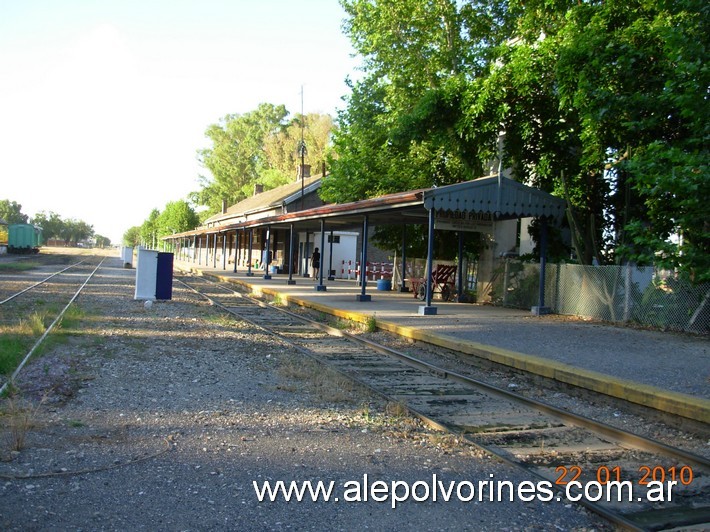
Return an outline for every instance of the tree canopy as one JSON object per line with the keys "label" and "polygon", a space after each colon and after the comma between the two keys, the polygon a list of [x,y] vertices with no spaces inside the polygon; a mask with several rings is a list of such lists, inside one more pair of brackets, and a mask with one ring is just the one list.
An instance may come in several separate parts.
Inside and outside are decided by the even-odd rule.
{"label": "tree canopy", "polygon": [[8,224],[27,223],[28,219],[28,215],[21,213],[22,205],[17,203],[17,202],[5,199],[6,200],[0,200],[0,219],[2,219]]}
{"label": "tree canopy", "polygon": [[393,191],[459,182],[497,171],[499,156],[513,178],[566,198],[573,250],[580,263],[612,263],[624,258],[684,269],[697,281],[710,281],[710,249],[707,160],[709,75],[707,66],[708,6],[699,0],[608,0],[604,2],[495,0],[462,3],[455,0],[340,0],[349,17],[344,27],[358,53],[364,57],[364,77],[354,84],[334,135],[335,157],[329,162],[332,172],[320,191],[325,201],[351,201]]}
{"label": "tree canopy", "polygon": [[219,211],[224,200],[229,205],[236,203],[252,194],[254,184],[263,184],[265,189],[273,188],[295,179],[297,166],[300,162],[301,133],[306,147],[305,162],[311,165],[315,171],[322,166],[333,126],[332,118],[328,115],[312,114],[290,118],[285,106],[262,103],[256,110],[242,114],[230,114],[208,127],[205,134],[211,142],[211,147],[198,151],[198,159],[210,172],[212,176],[200,176],[201,189],[190,196],[194,204],[208,206],[208,215]]}

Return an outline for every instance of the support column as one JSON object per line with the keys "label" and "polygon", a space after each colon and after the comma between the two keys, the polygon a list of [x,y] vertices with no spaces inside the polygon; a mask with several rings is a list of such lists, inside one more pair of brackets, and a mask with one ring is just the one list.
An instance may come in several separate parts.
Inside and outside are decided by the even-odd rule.
{"label": "support column", "polygon": [[329,262],[328,275],[327,280],[332,281],[336,280],[332,273],[333,269],[333,247],[334,241],[333,230],[330,230],[329,256]]}
{"label": "support column", "polygon": [[250,277],[254,275],[252,271],[252,255],[253,233],[253,228],[250,228],[249,231],[248,245],[247,258],[248,263],[246,276]]}
{"label": "support column", "polygon": [[213,250],[212,260],[213,266],[216,270],[216,257],[218,238],[218,233],[215,233],[214,237]]}
{"label": "support column", "polygon": [[[308,271],[309,249],[308,251],[309,243],[309,234],[306,228],[306,238],[303,249],[303,255],[300,261],[303,268],[303,278],[311,277]],[[303,266],[304,260],[305,258],[305,266]]]}
{"label": "support column", "polygon": [[227,248],[227,234],[226,232],[222,234],[223,239],[222,248],[222,269],[226,271]]}
{"label": "support column", "polygon": [[432,275],[433,261],[434,227],[435,221],[434,217],[435,213],[433,208],[429,208],[428,225],[427,261],[425,280],[426,278],[426,305],[423,306],[419,306],[418,315],[437,315],[437,307],[431,305],[432,297]]}
{"label": "support column", "polygon": [[406,284],[406,236],[407,226],[403,224],[402,229],[401,256],[402,265],[401,268],[401,280],[399,292],[401,293],[405,293],[410,291]]}
{"label": "support column", "polygon": [[320,227],[320,231],[321,237],[320,242],[321,258],[320,263],[318,283],[315,287],[316,291],[326,291],[327,287],[323,283],[324,257],[325,229],[325,223],[324,219],[321,219]]}
{"label": "support column", "polygon": [[293,259],[294,237],[294,224],[291,222],[289,232],[289,240],[288,263],[288,267],[289,275],[287,283],[289,285],[294,285],[297,283],[293,278]]}
{"label": "support column", "polygon": [[239,262],[239,229],[237,229],[234,233],[234,273],[237,273],[237,265]]}
{"label": "support column", "polygon": [[366,273],[367,269],[367,250],[368,232],[369,228],[368,223],[368,216],[365,214],[363,221],[363,231],[362,240],[360,273],[361,285],[361,293],[355,297],[357,301],[371,301],[371,296],[366,293],[367,277]]}
{"label": "support column", "polygon": [[541,216],[540,221],[540,240],[539,244],[540,248],[540,264],[539,283],[538,306],[533,306],[531,309],[531,313],[536,316],[546,315],[552,313],[551,308],[545,306],[545,288],[546,266],[547,244],[547,219]]}
{"label": "support column", "polygon": [[458,245],[457,284],[457,302],[460,302],[462,300],[463,292],[463,246],[464,232],[459,230],[458,235]]}
{"label": "support column", "polygon": [[265,245],[264,249],[262,253],[262,263],[264,268],[264,272],[263,279],[268,280],[273,279],[269,272],[269,266],[271,262],[270,257],[271,253],[270,246],[270,237],[271,235],[270,226],[267,226],[266,231]]}

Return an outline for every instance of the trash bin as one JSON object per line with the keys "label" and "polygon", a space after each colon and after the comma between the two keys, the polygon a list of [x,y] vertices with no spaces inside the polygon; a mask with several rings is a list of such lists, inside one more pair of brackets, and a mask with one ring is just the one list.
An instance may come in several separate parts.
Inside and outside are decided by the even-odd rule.
{"label": "trash bin", "polygon": [[377,290],[382,291],[391,291],[392,284],[390,279],[379,279],[377,282]]}

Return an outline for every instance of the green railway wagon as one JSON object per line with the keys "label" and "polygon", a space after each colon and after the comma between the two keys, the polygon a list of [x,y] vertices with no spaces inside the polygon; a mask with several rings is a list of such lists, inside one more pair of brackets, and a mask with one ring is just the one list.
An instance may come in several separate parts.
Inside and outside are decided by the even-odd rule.
{"label": "green railway wagon", "polygon": [[31,224],[12,224],[8,226],[8,253],[23,254],[38,253],[42,242],[42,229]]}

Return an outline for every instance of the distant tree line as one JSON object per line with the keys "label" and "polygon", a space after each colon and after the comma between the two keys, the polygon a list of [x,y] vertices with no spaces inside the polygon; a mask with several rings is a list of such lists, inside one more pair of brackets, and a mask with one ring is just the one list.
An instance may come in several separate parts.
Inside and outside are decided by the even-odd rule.
{"label": "distant tree line", "polygon": [[15,201],[7,200],[0,200],[0,218],[4,219],[8,224],[29,223],[42,228],[42,237],[45,242],[51,239],[59,240],[67,246],[74,246],[81,242],[85,242],[93,238],[96,246],[101,247],[107,247],[111,245],[110,239],[95,233],[92,226],[81,220],[70,218],[62,218],[58,213],[40,211],[32,218],[22,212],[22,206]]}

